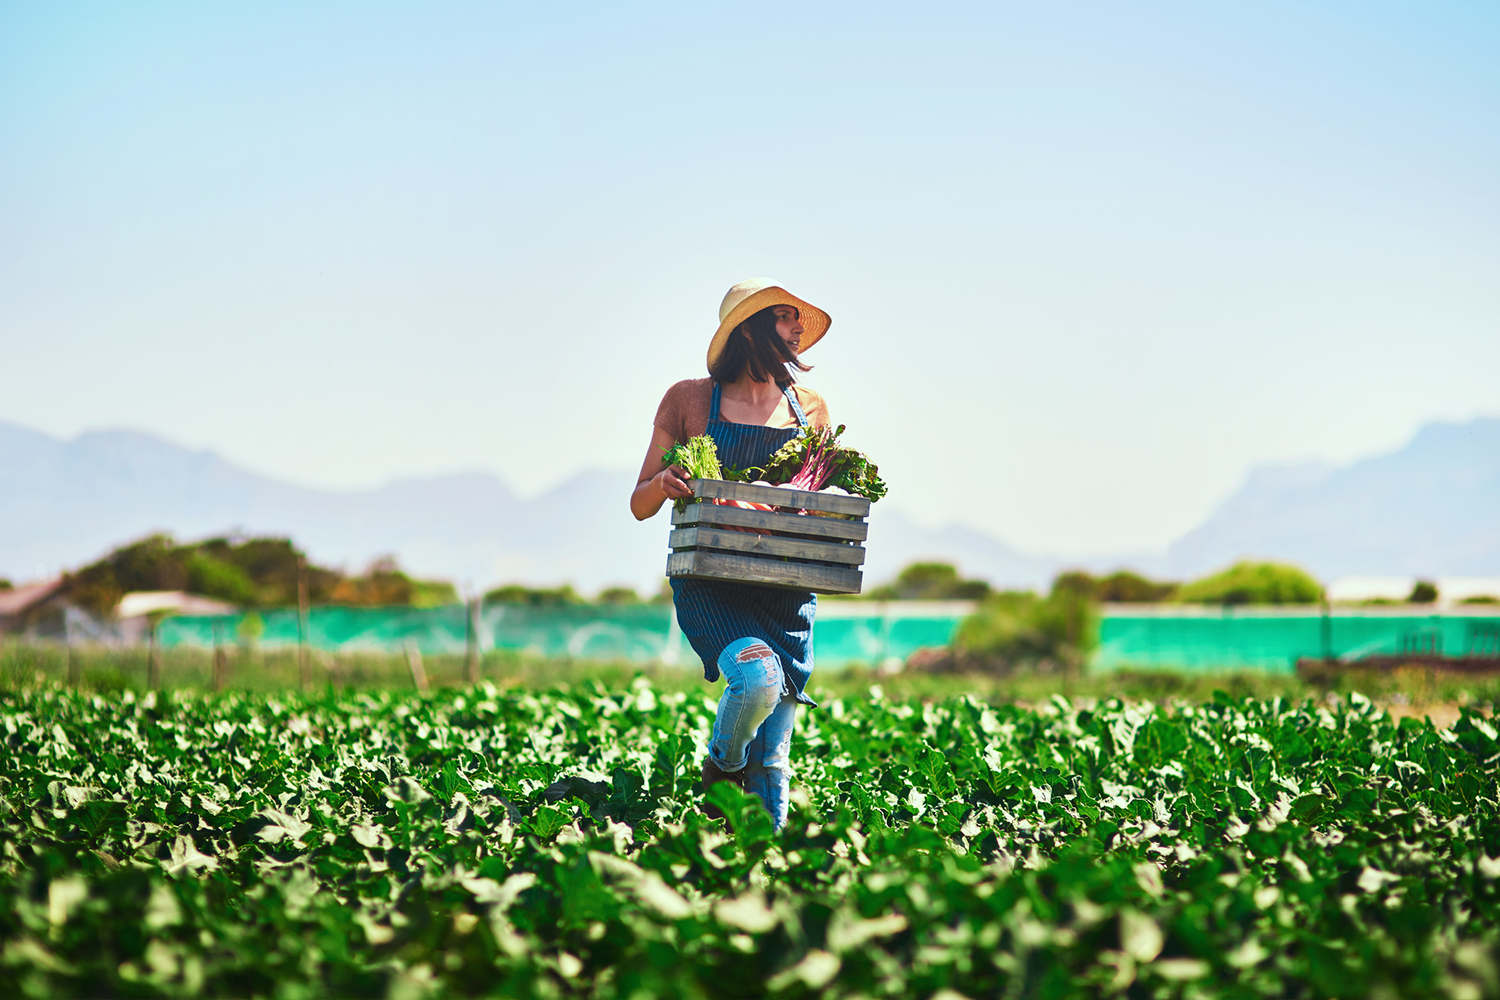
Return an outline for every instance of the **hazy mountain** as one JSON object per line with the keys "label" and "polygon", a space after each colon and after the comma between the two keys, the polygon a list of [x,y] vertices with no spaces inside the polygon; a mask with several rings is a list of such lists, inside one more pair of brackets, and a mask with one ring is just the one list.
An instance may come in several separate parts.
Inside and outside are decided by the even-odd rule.
{"label": "hazy mountain", "polygon": [[943,561],[957,565],[964,576],[985,579],[998,586],[1012,588],[1045,588],[1062,564],[1058,559],[1028,555],[976,530],[959,525],[949,525],[936,529],[923,528],[910,521],[900,510],[883,503],[872,507],[865,579],[867,585],[891,580],[904,566],[916,561]]}
{"label": "hazy mountain", "polygon": [[67,443],[12,424],[0,423],[0,574],[16,578],[36,577],[89,562],[114,546],[159,530],[187,540],[231,532],[290,535],[319,562],[359,569],[378,555],[393,554],[411,571],[482,585],[515,579],[541,583],[571,580],[587,585],[646,581],[645,564],[658,562],[654,546],[624,508],[629,476],[588,473],[541,497],[524,502],[495,476],[477,473],[397,481],[369,491],[325,491],[290,486],[239,468],[208,451],[191,451],[144,433],[121,431],[86,433]]}
{"label": "hazy mountain", "polygon": [[[513,580],[545,585],[569,582],[587,591],[619,582],[653,593],[661,582],[670,527],[665,512],[644,523],[633,520],[625,501],[633,482],[629,472],[588,471],[531,500],[519,499],[498,477],[477,473],[400,481],[369,491],[325,491],[290,486],[244,470],[207,451],[192,451],[147,434],[127,431],[91,432],[67,442],[0,421],[0,574],[16,579],[39,577],[87,563],[120,543],[160,530],[188,540],[231,532],[290,535],[318,561],[357,570],[376,557],[391,553],[411,572],[485,586]],[[967,573],[1013,584],[1040,584],[1048,578],[1052,563],[1024,556],[976,531],[955,527],[928,532],[882,504],[873,514],[870,580],[885,580],[915,558],[958,560]]]}
{"label": "hazy mountain", "polygon": [[[0,574],[19,581],[86,564],[120,543],[160,530],[185,540],[232,532],[289,535],[320,562],[358,570],[378,556],[392,554],[412,572],[482,587],[513,580],[543,585],[570,582],[586,591],[621,582],[652,593],[661,584],[669,526],[666,515],[636,523],[624,503],[632,484],[631,472],[584,472],[538,497],[522,500],[495,476],[478,473],[396,481],[376,490],[341,492],[298,488],[246,471],[206,451],[191,451],[147,434],[125,431],[93,432],[67,442],[0,421]],[[916,525],[887,501],[873,510],[866,582],[880,582],[918,558],[952,561],[965,573],[1004,586],[1042,586],[1065,564],[1104,570],[1127,564],[1149,572],[1186,577],[1214,569],[1245,555],[1297,560],[1325,579],[1345,573],[1459,575],[1500,573],[1500,419],[1426,426],[1404,449],[1343,468],[1309,465],[1255,470],[1241,491],[1162,556],[1066,561],[1023,553],[974,529],[953,525],[933,530]]]}
{"label": "hazy mountain", "polygon": [[1500,419],[1482,418],[1462,424],[1436,423],[1424,426],[1404,448],[1340,468],[1323,465],[1276,467],[1253,470],[1243,488],[1199,527],[1170,547],[1168,565],[1179,577],[1200,574],[1246,556],[1293,559],[1324,579],[1347,574],[1500,575]]}

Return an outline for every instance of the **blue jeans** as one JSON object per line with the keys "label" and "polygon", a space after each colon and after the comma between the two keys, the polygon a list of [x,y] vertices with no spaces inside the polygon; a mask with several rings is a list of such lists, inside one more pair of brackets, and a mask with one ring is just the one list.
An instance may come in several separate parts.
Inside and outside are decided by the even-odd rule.
{"label": "blue jeans", "polygon": [[781,830],[787,816],[790,775],[789,752],[797,703],[794,692],[788,690],[779,658],[762,640],[746,637],[727,645],[718,658],[719,669],[727,683],[718,707],[709,750],[710,760],[724,772],[744,772],[744,790],[760,798],[772,816],[774,829]]}

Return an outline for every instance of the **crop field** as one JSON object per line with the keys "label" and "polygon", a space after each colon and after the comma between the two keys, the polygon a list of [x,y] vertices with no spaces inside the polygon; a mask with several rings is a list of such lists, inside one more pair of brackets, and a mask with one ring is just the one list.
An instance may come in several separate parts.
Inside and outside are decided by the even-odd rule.
{"label": "crop field", "polygon": [[905,701],[876,689],[832,698],[798,718],[792,818],[779,834],[756,802],[722,783],[712,791],[728,820],[702,816],[697,771],[714,709],[707,687],[666,689],[642,677],[612,690],[589,681],[541,693],[486,685],[421,694],[380,690],[312,693],[75,692],[44,684],[0,691],[0,996],[739,997],[1500,997],[1500,741],[1485,714],[1463,707],[1451,728],[1390,718],[1360,695],[1302,702],[1221,694],[1206,701],[990,704],[969,696]]}

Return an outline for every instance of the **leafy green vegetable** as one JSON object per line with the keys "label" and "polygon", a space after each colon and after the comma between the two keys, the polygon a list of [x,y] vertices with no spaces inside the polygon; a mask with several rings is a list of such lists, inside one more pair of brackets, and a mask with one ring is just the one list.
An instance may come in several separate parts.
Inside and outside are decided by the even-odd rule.
{"label": "leafy green vegetable", "polygon": [[797,720],[792,816],[778,835],[757,802],[722,782],[711,793],[728,822],[706,820],[696,773],[714,715],[711,697],[657,692],[640,678],[627,690],[501,691],[490,685],[420,694],[92,695],[39,687],[0,694],[0,996],[199,996],[812,997],[1494,997],[1500,940],[1500,735],[1486,714],[1466,708],[1451,730],[1385,716],[1363,697],[1299,705],[1219,696],[1209,703],[989,705],[967,696],[938,703],[891,701],[877,687],[858,699],[830,700]]}
{"label": "leafy green vegetable", "polygon": [[685,470],[692,479],[722,479],[722,473],[714,440],[709,435],[702,435],[691,438],[686,444],[674,444],[662,457],[663,466],[676,465]]}
{"label": "leafy green vegetable", "polygon": [[814,491],[833,486],[875,502],[887,495],[887,486],[878,473],[878,467],[863,454],[842,444],[838,439],[845,429],[845,425],[840,425],[835,429],[808,427],[771,456],[764,469],[755,470],[761,479],[776,485],[789,483]]}

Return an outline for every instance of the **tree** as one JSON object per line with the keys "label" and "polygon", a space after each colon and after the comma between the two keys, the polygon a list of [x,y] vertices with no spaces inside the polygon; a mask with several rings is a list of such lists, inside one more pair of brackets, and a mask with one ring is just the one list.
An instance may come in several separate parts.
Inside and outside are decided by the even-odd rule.
{"label": "tree", "polygon": [[597,596],[596,603],[604,605],[633,605],[642,603],[640,596],[633,588],[625,586],[615,586],[603,589]]}
{"label": "tree", "polygon": [[259,597],[255,583],[242,567],[215,557],[202,550],[193,550],[188,553],[184,561],[187,574],[186,591],[222,599],[235,604],[248,606],[256,603]]}
{"label": "tree", "polygon": [[1122,570],[1096,580],[1094,595],[1098,601],[1112,603],[1156,603],[1170,599],[1178,588],[1178,583],[1153,581],[1133,572]]}
{"label": "tree", "polygon": [[582,604],[586,603],[571,585],[565,584],[557,588],[530,588],[521,584],[510,584],[485,592],[484,599],[485,603],[519,604],[537,607],[554,607]]}
{"label": "tree", "polygon": [[1244,561],[1217,573],[1183,585],[1176,595],[1178,600],[1189,603],[1233,605],[1258,604],[1307,604],[1321,601],[1324,589],[1313,577],[1298,567],[1281,563]]}
{"label": "tree", "polygon": [[188,591],[248,608],[284,607],[297,605],[299,573],[305,572],[312,604],[398,605],[425,606],[457,602],[457,594],[448,582],[414,580],[400,570],[393,559],[378,560],[364,576],[347,577],[341,571],[313,565],[289,538],[216,538],[180,545],[167,535],[156,534],[116,549],[105,557],[65,576],[64,589],[72,601],[99,614],[108,614],[126,593],[137,591]]}
{"label": "tree", "polygon": [[1060,586],[1088,595],[1094,600],[1100,602],[1131,603],[1153,603],[1165,600],[1172,596],[1178,588],[1177,583],[1152,581],[1133,572],[1121,570],[1104,577],[1095,577],[1084,570],[1061,573],[1054,581],[1054,589]]}
{"label": "tree", "polygon": [[961,579],[955,566],[945,563],[928,562],[910,564],[903,569],[892,583],[873,588],[866,596],[871,599],[886,600],[981,600],[992,592],[990,586],[986,581]]}
{"label": "tree", "polygon": [[1431,604],[1437,601],[1439,594],[1438,590],[1434,583],[1424,580],[1418,580],[1407,599],[1407,603],[1416,604]]}

